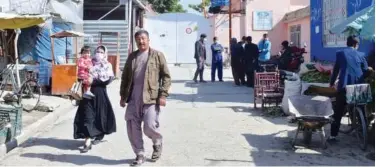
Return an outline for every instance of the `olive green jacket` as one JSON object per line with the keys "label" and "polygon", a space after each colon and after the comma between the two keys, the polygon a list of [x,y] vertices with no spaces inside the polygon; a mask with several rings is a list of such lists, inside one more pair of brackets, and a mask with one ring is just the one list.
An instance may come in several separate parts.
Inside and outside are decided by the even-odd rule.
{"label": "olive green jacket", "polygon": [[[167,63],[163,53],[156,50],[150,48],[149,53],[145,75],[143,93],[143,100],[144,104],[157,104],[157,99],[161,98],[161,97],[165,98],[169,95],[168,92],[171,85],[171,78]],[[139,51],[133,52],[129,55],[125,65],[123,71],[121,79],[120,94],[121,98],[127,102],[129,102],[129,97],[131,96],[133,87],[133,79],[135,67],[134,65],[137,55]]]}

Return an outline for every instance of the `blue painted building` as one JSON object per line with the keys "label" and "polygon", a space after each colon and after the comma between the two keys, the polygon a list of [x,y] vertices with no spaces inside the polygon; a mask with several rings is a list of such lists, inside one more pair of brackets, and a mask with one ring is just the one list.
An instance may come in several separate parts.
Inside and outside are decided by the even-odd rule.
{"label": "blue painted building", "polygon": [[[373,0],[311,0],[311,61],[326,61],[335,62],[335,55],[336,51],[340,50],[346,47],[346,36],[342,35],[329,34],[329,29],[343,20],[350,16],[356,12],[361,10],[371,5]],[[374,47],[374,42],[361,39],[360,43],[359,50],[367,54],[372,47]]]}

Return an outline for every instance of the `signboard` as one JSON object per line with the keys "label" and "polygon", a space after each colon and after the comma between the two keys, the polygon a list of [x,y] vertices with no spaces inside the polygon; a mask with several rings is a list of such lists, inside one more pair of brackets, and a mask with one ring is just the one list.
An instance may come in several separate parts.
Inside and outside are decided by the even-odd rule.
{"label": "signboard", "polygon": [[253,30],[257,30],[262,31],[271,30],[273,26],[273,21],[272,23],[273,16],[272,11],[254,11],[253,14]]}
{"label": "signboard", "polygon": [[186,28],[186,32],[187,34],[191,34],[192,33],[192,29],[190,28]]}

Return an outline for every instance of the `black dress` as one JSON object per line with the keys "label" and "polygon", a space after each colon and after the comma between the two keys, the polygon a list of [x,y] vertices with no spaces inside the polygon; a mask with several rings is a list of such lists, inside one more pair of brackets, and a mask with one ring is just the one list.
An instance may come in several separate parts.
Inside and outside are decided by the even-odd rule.
{"label": "black dress", "polygon": [[106,86],[111,82],[111,80],[104,82],[100,80],[94,80],[91,86],[91,92],[96,96],[92,99],[87,99],[83,98],[80,102],[76,114],[74,121],[74,139],[88,138],[92,138],[97,137],[103,138],[103,136],[116,132],[116,122],[114,112],[110,101],[108,97]]}

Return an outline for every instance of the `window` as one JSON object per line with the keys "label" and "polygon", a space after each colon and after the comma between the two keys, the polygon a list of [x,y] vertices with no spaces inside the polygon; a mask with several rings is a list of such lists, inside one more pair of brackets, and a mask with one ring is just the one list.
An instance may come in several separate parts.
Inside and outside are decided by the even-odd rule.
{"label": "window", "polygon": [[292,25],[294,26],[290,26],[290,41],[292,44],[292,46],[301,47],[301,25]]}
{"label": "window", "polygon": [[336,34],[332,34],[329,32],[331,28],[347,18],[347,0],[323,0],[323,12],[322,16],[323,16],[322,22],[323,30],[323,43],[324,47],[342,47],[346,46],[346,36],[343,34],[338,35]]}

